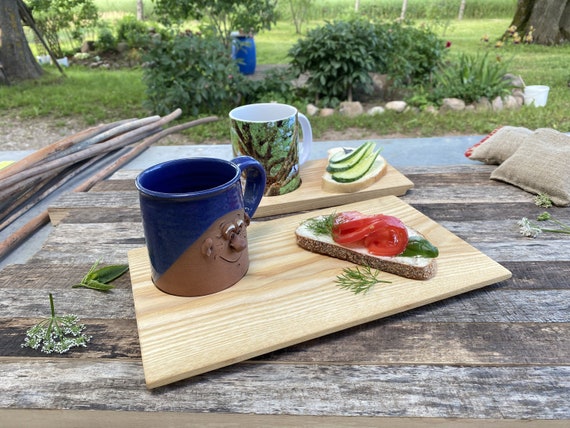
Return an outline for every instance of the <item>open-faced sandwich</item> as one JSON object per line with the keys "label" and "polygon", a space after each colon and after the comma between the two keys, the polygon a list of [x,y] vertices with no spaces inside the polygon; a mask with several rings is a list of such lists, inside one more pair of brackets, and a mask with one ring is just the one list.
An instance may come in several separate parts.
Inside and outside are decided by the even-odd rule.
{"label": "open-faced sandwich", "polygon": [[344,148],[340,147],[329,150],[327,167],[322,177],[322,190],[333,193],[350,193],[358,191],[370,186],[379,180],[387,172],[387,164],[384,158],[380,154],[380,150],[376,149],[375,143],[371,142],[367,142],[356,148]]}
{"label": "open-faced sandwich", "polygon": [[297,245],[307,250],[347,261],[404,277],[417,280],[426,280],[435,276],[437,269],[436,259],[439,254],[438,249],[427,240],[421,233],[407,226],[396,217],[382,214],[366,215],[356,211],[348,211],[339,213],[314,217],[304,221],[296,230]]}

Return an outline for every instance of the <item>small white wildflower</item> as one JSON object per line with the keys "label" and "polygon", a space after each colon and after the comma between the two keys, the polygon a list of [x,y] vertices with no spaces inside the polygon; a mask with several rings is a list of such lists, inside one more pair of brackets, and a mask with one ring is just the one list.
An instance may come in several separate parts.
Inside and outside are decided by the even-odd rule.
{"label": "small white wildflower", "polygon": [[53,302],[53,298],[50,292],[51,317],[43,320],[27,330],[25,340],[21,347],[28,347],[34,349],[40,349],[40,351],[49,354],[54,352],[62,354],[66,352],[73,347],[84,346],[91,340],[91,336],[87,336],[82,333],[85,328],[84,324],[79,323],[79,318],[75,315],[56,316]]}
{"label": "small white wildflower", "polygon": [[525,217],[524,217],[516,223],[520,226],[519,232],[524,236],[534,238],[539,235],[542,231],[542,229],[531,223],[529,219]]}

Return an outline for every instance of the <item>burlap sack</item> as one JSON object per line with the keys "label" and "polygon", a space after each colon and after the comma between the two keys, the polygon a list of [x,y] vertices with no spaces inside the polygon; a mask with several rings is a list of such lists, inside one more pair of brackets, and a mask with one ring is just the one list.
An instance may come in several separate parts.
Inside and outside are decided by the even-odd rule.
{"label": "burlap sack", "polygon": [[570,206],[570,136],[551,129],[542,128],[527,136],[525,141],[514,153],[492,172],[490,179],[503,181],[514,185],[534,194],[544,193],[548,194],[555,205],[562,206]]}
{"label": "burlap sack", "polygon": [[478,143],[466,151],[466,156],[472,160],[477,160],[489,164],[499,165],[512,155],[521,145],[525,141],[526,137],[532,134],[532,130],[522,127],[504,126],[496,129]]}

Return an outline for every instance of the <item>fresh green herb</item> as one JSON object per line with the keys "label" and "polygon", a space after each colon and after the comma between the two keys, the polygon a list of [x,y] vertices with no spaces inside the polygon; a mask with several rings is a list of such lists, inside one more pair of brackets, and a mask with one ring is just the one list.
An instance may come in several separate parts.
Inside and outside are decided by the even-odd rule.
{"label": "fresh green herb", "polygon": [[331,215],[317,217],[306,220],[305,223],[308,229],[316,235],[331,235],[336,215],[336,213],[329,214]]}
{"label": "fresh green herb", "polygon": [[342,274],[338,276],[335,282],[340,287],[351,291],[356,294],[365,293],[369,291],[373,286],[379,283],[391,283],[391,281],[381,280],[378,277],[381,271],[373,270],[367,266],[361,266],[363,267],[344,268]]}
{"label": "fresh green herb", "polygon": [[552,207],[552,202],[549,195],[545,193],[540,193],[534,197],[535,206],[536,205],[544,208],[548,208]]}
{"label": "fresh green herb", "polygon": [[426,239],[420,236],[413,236],[409,238],[408,243],[405,250],[398,256],[407,257],[413,257],[418,256],[428,258],[434,258],[438,257],[439,253],[438,248],[433,245]]}
{"label": "fresh green herb", "polygon": [[34,349],[40,349],[40,351],[49,354],[55,352],[62,354],[66,352],[73,347],[81,346],[85,347],[92,337],[82,334],[85,328],[84,324],[79,323],[79,318],[75,315],[56,316],[52,294],[50,292],[49,296],[51,313],[51,317],[43,320],[34,326],[27,330],[25,340],[21,347],[28,347]]}
{"label": "fresh green herb", "polygon": [[116,279],[129,270],[128,265],[113,265],[97,269],[99,262],[98,260],[90,269],[88,273],[84,277],[81,282],[72,286],[72,288],[80,288],[80,287],[92,289],[100,291],[109,291],[115,287],[109,283]]}

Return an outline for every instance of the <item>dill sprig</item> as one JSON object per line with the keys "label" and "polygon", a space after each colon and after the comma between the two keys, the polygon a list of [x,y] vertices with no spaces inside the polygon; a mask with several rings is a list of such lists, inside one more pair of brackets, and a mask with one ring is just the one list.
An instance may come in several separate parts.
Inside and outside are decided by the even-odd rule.
{"label": "dill sprig", "polygon": [[375,285],[379,283],[391,283],[391,281],[382,280],[378,278],[380,274],[380,270],[373,270],[368,266],[358,266],[356,267],[344,268],[342,274],[338,275],[335,283],[340,287],[351,291],[356,294],[366,293]]}
{"label": "dill sprig", "polygon": [[331,213],[333,214],[308,219],[304,223],[310,231],[317,235],[331,235],[336,215],[335,213]]}
{"label": "dill sprig", "polygon": [[540,193],[536,195],[535,194],[534,201],[535,205],[541,207],[545,208],[549,208],[552,207],[552,203],[551,199],[549,195],[545,193]]}

